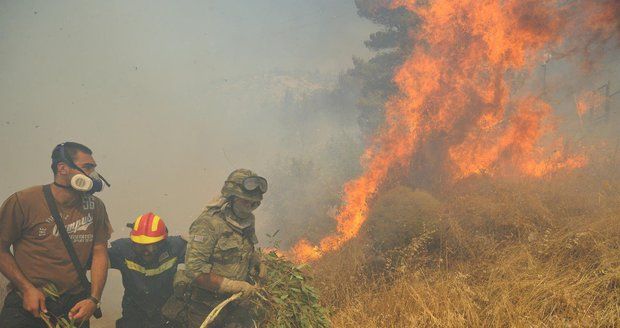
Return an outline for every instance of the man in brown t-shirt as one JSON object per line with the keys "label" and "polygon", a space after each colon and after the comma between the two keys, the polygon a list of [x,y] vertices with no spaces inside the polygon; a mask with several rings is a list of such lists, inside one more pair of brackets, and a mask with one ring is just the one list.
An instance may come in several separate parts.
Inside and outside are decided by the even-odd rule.
{"label": "man in brown t-shirt", "polygon": [[[52,169],[54,173],[54,182],[51,187],[53,197],[82,266],[86,267],[90,260],[91,290],[83,290],[78,274],[64,245],[43,193],[43,186],[36,186],[14,193],[0,206],[0,272],[10,280],[9,289],[0,317],[0,327],[46,327],[40,318],[43,312],[52,318],[64,316],[84,323],[81,327],[87,327],[89,318],[98,307],[107,276],[108,265],[107,244],[112,231],[103,201],[91,194],[101,183],[100,177],[95,171],[96,164],[88,147],[77,143],[67,142],[56,147],[52,154]],[[47,298],[41,290],[52,283],[58,291],[59,298]]]}

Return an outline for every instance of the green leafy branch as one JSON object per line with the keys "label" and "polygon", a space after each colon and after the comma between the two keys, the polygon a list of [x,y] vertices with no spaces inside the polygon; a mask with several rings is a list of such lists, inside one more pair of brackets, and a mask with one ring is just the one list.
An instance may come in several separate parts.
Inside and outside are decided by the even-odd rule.
{"label": "green leafy branch", "polygon": [[311,277],[302,271],[305,265],[295,265],[273,251],[263,255],[263,260],[267,267],[267,276],[261,283],[261,287],[251,300],[255,305],[256,316],[260,319],[261,327],[273,328],[279,327],[298,328],[315,327],[319,328],[331,326],[327,309],[320,304],[318,294],[310,284]]}

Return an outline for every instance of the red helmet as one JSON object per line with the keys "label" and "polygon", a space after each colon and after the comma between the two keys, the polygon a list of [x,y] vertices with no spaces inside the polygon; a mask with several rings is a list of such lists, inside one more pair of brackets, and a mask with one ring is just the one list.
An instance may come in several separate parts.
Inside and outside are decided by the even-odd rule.
{"label": "red helmet", "polygon": [[140,244],[152,244],[158,242],[167,238],[167,229],[163,220],[159,216],[150,212],[140,216],[136,219],[132,230],[130,234],[130,239],[134,242]]}

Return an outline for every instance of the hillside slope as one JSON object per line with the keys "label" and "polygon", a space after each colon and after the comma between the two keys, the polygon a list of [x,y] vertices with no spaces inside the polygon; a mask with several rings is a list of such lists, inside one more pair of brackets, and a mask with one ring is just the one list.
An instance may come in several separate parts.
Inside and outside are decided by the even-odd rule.
{"label": "hillside slope", "polygon": [[[449,192],[435,192],[436,198],[423,191],[413,191],[403,186],[384,192],[375,203],[364,233],[337,253],[327,255],[313,266],[324,301],[333,311],[334,327],[558,327],[615,327],[620,325],[620,187],[617,169],[601,172],[558,177],[544,181],[500,181],[485,177],[474,178],[452,187]],[[413,208],[427,208],[418,212]]]}

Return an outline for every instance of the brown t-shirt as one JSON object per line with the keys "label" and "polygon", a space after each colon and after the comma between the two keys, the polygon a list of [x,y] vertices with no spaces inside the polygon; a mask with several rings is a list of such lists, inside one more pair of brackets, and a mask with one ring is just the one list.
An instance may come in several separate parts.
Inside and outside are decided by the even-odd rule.
{"label": "brown t-shirt", "polygon": [[[13,245],[14,257],[19,267],[27,278],[37,287],[41,287],[50,282],[54,283],[60,292],[75,294],[82,291],[78,276],[56,227],[55,223],[44,197],[42,186],[36,186],[18,192],[12,195],[5,201],[0,209],[0,239]],[[104,204],[99,198],[91,195],[85,195],[70,204],[63,206],[56,204],[80,261],[84,267],[92,254],[93,244],[108,243],[112,230]]]}

